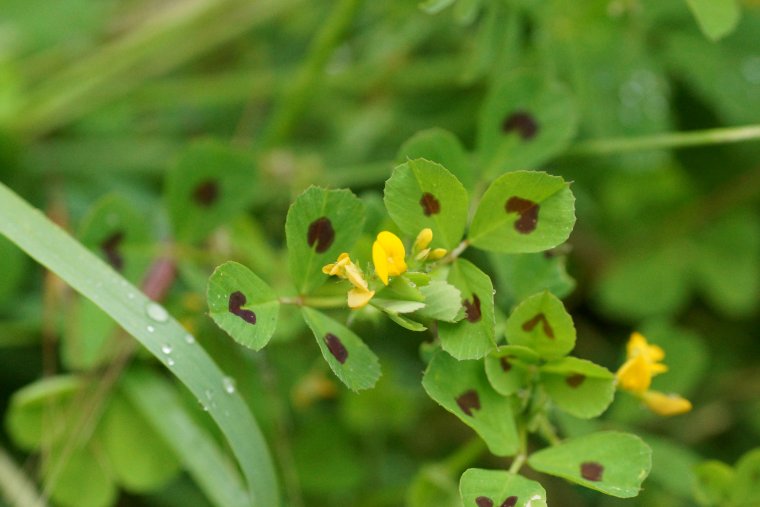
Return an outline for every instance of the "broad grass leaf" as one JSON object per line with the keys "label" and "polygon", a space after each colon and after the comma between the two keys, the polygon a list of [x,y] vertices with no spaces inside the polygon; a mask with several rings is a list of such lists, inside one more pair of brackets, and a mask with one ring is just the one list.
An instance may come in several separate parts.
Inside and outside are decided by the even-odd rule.
{"label": "broad grass leaf", "polygon": [[507,342],[513,345],[521,345],[531,348],[542,357],[546,359],[556,359],[567,355],[574,347],[576,339],[576,331],[571,317],[560,300],[549,292],[542,292],[529,297],[520,303],[513,311],[506,322],[506,334]]}
{"label": "broad grass leaf", "polygon": [[414,159],[397,166],[385,184],[384,201],[389,214],[403,233],[415,237],[424,228],[430,228],[433,232],[432,248],[439,247],[450,249],[456,246],[462,238],[467,220],[469,198],[466,190],[459,180],[440,164],[424,159]]}
{"label": "broad grass leaf", "polygon": [[512,407],[512,400],[501,395],[492,388],[486,377],[481,361],[458,361],[445,352],[439,350],[433,357],[424,375],[422,383],[425,390],[431,398],[477,432],[485,442],[492,453],[498,456],[509,456],[515,454],[519,446],[517,432]]}
{"label": "broad grass leaf", "polygon": [[305,321],[314,334],[323,356],[337,377],[350,389],[354,391],[372,388],[380,377],[381,373],[379,362],[376,356],[356,334],[345,326],[313,308],[303,307],[302,312]]}
{"label": "broad grass leaf", "polygon": [[615,376],[607,369],[590,361],[573,357],[566,357],[555,361],[549,362],[541,367],[541,382],[548,395],[558,408],[574,416],[581,418],[589,418],[596,417],[603,413],[612,402],[615,394]]}
{"label": "broad grass leaf", "polygon": [[555,446],[543,449],[531,455],[527,460],[530,466],[537,471],[564,478],[574,483],[620,498],[630,498],[638,495],[643,481],[650,472],[652,460],[652,451],[642,439],[632,434],[610,431],[568,439]]}
{"label": "broad grass leaf", "polygon": [[246,267],[232,260],[216,268],[208,282],[207,297],[211,318],[239,344],[259,351],[269,342],[276,329],[280,305],[277,295],[272,288]]}
{"label": "broad grass leaf", "polygon": [[201,240],[206,237],[217,227],[231,221],[251,203],[255,195],[258,177],[254,160],[248,153],[234,149],[218,141],[204,140],[190,145],[180,157],[178,162],[167,172],[165,184],[166,188],[165,195],[169,215],[175,234],[179,239],[190,242]]}
{"label": "broad grass leaf", "polygon": [[500,470],[488,470],[471,468],[465,471],[461,477],[459,488],[462,501],[465,506],[473,506],[490,505],[495,507],[508,505],[515,507],[547,507],[546,491],[539,483],[519,475]]}
{"label": "broad grass leaf", "polygon": [[459,304],[465,311],[464,317],[457,323],[440,322],[438,328],[442,348],[457,359],[478,359],[483,357],[495,347],[495,315],[494,311],[493,288],[490,277],[469,261],[459,258],[451,266],[447,279],[450,284],[459,289],[461,296]]}
{"label": "broad grass leaf", "polygon": [[364,221],[364,205],[350,190],[329,190],[312,186],[298,196],[288,211],[285,228],[287,244],[289,269],[295,286],[300,294],[307,294],[323,284],[328,277],[321,270],[324,265],[334,262],[340,253],[349,251],[360,236]]}
{"label": "broad grass leaf", "polygon": [[567,183],[560,177],[541,172],[525,171],[516,171],[502,176],[494,181],[483,196],[474,215],[468,235],[469,240],[473,246],[490,251],[505,253],[525,253],[538,252],[552,248],[566,241],[572,231],[575,221],[574,203],[575,199]]}

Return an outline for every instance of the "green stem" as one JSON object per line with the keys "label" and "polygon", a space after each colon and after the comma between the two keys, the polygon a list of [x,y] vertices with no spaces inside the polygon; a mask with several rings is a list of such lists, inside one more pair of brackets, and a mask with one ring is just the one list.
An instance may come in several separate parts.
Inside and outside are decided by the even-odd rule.
{"label": "green stem", "polygon": [[313,97],[315,89],[328,60],[354,18],[360,4],[360,0],[340,0],[312,42],[305,62],[295,77],[292,85],[283,94],[276,103],[274,111],[270,121],[263,131],[258,141],[258,145],[265,147],[274,145],[282,141],[294,127],[295,121],[302,112],[309,99]]}
{"label": "green stem", "polygon": [[745,126],[711,129],[696,131],[667,133],[650,136],[627,138],[619,138],[601,139],[584,141],[570,148],[566,154],[577,156],[597,156],[657,149],[670,149],[706,145],[732,143],[746,141],[760,140],[760,125],[749,125]]}
{"label": "green stem", "polygon": [[525,426],[522,424],[520,424],[518,430],[519,434],[520,446],[518,453],[515,457],[509,469],[509,473],[514,474],[518,473],[521,468],[525,462],[527,458],[527,432]]}
{"label": "green stem", "polygon": [[315,308],[329,309],[336,308],[343,308],[347,307],[346,296],[336,297],[322,297],[304,296],[286,297],[284,296],[279,298],[280,304],[289,304],[299,306],[305,306]]}

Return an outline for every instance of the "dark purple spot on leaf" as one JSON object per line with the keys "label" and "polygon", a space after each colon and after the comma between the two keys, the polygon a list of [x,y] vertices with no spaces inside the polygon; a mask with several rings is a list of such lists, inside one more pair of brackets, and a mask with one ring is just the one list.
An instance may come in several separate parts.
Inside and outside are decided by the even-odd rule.
{"label": "dark purple spot on leaf", "polygon": [[576,388],[580,386],[585,380],[586,376],[579,373],[577,373],[566,377],[565,382],[572,388]]}
{"label": "dark purple spot on leaf", "polygon": [[598,482],[602,480],[604,469],[603,465],[596,462],[585,462],[580,465],[581,475],[584,479],[596,482]]}
{"label": "dark purple spot on leaf", "polygon": [[500,507],[515,507],[516,503],[517,503],[518,497],[513,495],[506,498],[504,502],[502,503]]}
{"label": "dark purple spot on leaf", "polygon": [[208,207],[212,205],[217,201],[219,193],[218,183],[214,180],[205,180],[196,186],[193,192],[193,199],[199,206]]}
{"label": "dark purple spot on leaf", "polygon": [[477,506],[478,507],[493,507],[493,501],[489,498],[484,496],[480,496],[476,498],[475,502]]}
{"label": "dark purple spot on leaf", "polygon": [[539,205],[533,201],[515,196],[508,199],[505,205],[505,209],[507,213],[518,213],[519,217],[514,224],[515,229],[522,234],[528,234],[535,230],[537,225],[539,210]]}
{"label": "dark purple spot on leaf", "polygon": [[525,111],[516,111],[503,120],[502,129],[505,133],[517,132],[523,140],[528,140],[533,138],[538,132],[539,126],[533,115]]}
{"label": "dark purple spot on leaf", "polygon": [[504,372],[508,372],[512,369],[512,365],[509,361],[507,357],[501,357],[500,360],[500,365],[502,369]]}
{"label": "dark purple spot on leaf", "polygon": [[256,324],[256,316],[254,312],[250,310],[241,308],[245,304],[247,300],[245,295],[241,291],[237,291],[230,294],[228,306],[229,312],[239,317],[250,324]]}
{"label": "dark purple spot on leaf", "polygon": [[348,351],[337,336],[331,333],[327,333],[324,338],[325,343],[331,353],[339,363],[344,364],[347,359],[348,355]]}
{"label": "dark purple spot on leaf", "polygon": [[422,206],[423,212],[425,216],[429,216],[440,213],[440,203],[436,197],[433,194],[425,192],[420,200],[420,205]]}
{"label": "dark purple spot on leaf", "polygon": [[472,416],[474,410],[480,410],[481,406],[478,394],[473,388],[463,393],[458,397],[456,398],[456,402],[461,410],[468,416]]}
{"label": "dark purple spot on leaf", "polygon": [[554,339],[555,335],[551,326],[543,313],[539,313],[531,319],[522,324],[522,328],[524,331],[529,332],[533,330],[539,323],[543,323],[543,331],[546,336],[551,339]]}
{"label": "dark purple spot on leaf", "polygon": [[481,307],[480,300],[477,295],[473,293],[472,298],[472,303],[468,300],[464,300],[463,303],[464,309],[465,307],[466,318],[469,322],[474,323],[480,321],[481,317]]}
{"label": "dark purple spot on leaf", "polygon": [[310,223],[307,233],[307,241],[309,246],[313,246],[316,245],[316,253],[323,253],[329,249],[335,238],[335,233],[330,220],[326,217],[321,217]]}
{"label": "dark purple spot on leaf", "polygon": [[122,256],[118,249],[124,237],[124,233],[121,231],[117,231],[100,243],[101,248],[109,264],[117,271],[121,271],[123,267],[124,261]]}

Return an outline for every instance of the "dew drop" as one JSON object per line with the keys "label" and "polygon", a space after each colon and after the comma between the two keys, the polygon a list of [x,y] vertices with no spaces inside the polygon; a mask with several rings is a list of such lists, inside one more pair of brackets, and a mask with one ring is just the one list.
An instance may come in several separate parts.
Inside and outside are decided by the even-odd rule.
{"label": "dew drop", "polygon": [[127,298],[131,300],[135,298],[135,294],[130,292],[131,293],[127,293]]}
{"label": "dew drop", "polygon": [[236,389],[235,385],[235,381],[233,378],[229,377],[224,377],[222,380],[224,389],[226,393],[230,394],[234,393]]}
{"label": "dew drop", "polygon": [[152,302],[146,306],[146,311],[148,316],[153,320],[159,322],[165,322],[168,318],[168,313],[162,306]]}
{"label": "dew drop", "polygon": [[152,326],[148,325],[147,328],[146,328],[149,333],[153,333],[155,330],[156,329]]}
{"label": "dew drop", "polygon": [[175,362],[174,359],[173,359],[169,357],[169,358],[166,359],[166,363],[169,367],[174,366]]}
{"label": "dew drop", "polygon": [[165,354],[167,355],[171,353],[172,352],[172,348],[169,344],[165,344],[161,346],[161,351]]}
{"label": "dew drop", "polygon": [[190,334],[186,334],[184,338],[185,342],[188,344],[194,344],[195,342],[195,338]]}

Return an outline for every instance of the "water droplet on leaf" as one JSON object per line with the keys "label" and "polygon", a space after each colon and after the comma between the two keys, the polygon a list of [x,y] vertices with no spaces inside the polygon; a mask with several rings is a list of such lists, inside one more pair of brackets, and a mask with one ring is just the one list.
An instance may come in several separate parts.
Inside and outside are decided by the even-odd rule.
{"label": "water droplet on leaf", "polygon": [[153,320],[159,322],[165,322],[169,317],[168,313],[162,306],[152,302],[146,306],[146,311],[148,316]]}

